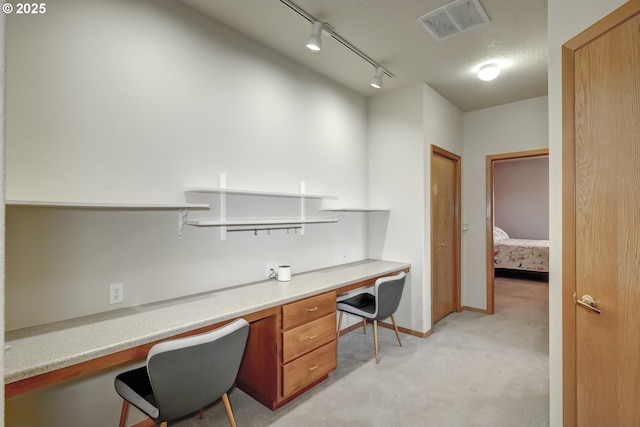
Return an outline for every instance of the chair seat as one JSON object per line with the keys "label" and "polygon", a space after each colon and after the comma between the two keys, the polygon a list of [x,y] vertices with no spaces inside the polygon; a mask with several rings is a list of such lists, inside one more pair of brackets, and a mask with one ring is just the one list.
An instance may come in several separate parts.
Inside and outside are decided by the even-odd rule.
{"label": "chair seat", "polygon": [[[343,315],[344,312],[364,318],[363,319],[363,330],[366,334],[366,323],[367,319],[372,320],[374,328],[374,344],[375,348],[376,364],[379,363],[378,340],[378,321],[391,317],[393,325],[399,345],[402,346],[397,325],[394,316],[401,299],[406,276],[405,272],[401,272],[393,276],[385,276],[376,280],[373,287],[368,287],[364,289],[357,289],[351,292],[337,296],[336,303],[336,307],[340,314],[337,329],[337,337],[339,339]],[[373,289],[373,293],[369,292]]]}
{"label": "chair seat", "polygon": [[366,287],[358,288],[338,295],[336,299],[338,303],[340,302],[348,299],[359,294],[365,293],[374,294],[375,290],[374,286],[368,286]]}
{"label": "chair seat", "polygon": [[116,376],[114,385],[117,393],[132,404],[153,418],[157,418],[159,414],[152,388],[147,371],[147,367],[145,366],[122,373]]}
{"label": "chair seat", "polygon": [[346,312],[368,318],[372,318],[376,311],[376,303],[374,295],[367,293],[361,293],[347,299],[337,302],[337,310]]}

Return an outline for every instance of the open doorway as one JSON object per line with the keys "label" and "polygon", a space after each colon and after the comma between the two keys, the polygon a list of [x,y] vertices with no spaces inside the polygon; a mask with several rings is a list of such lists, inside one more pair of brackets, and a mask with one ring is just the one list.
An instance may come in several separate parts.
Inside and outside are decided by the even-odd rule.
{"label": "open doorway", "polygon": [[[496,209],[495,201],[496,179],[496,166],[500,163],[539,158],[548,158],[548,149],[526,151],[486,156],[486,171],[487,181],[486,186],[487,202],[486,210],[487,214],[486,229],[486,280],[487,314],[495,314],[495,279],[494,268],[496,264],[494,238],[494,231],[501,235],[497,239],[508,237],[520,238],[537,235],[532,233],[541,233],[541,231],[531,231],[531,226],[525,234],[520,236],[514,235],[510,236],[507,231],[500,229],[496,230]],[[517,275],[519,269],[526,276],[528,271],[537,270],[529,265],[523,265],[529,261],[523,260],[518,261],[520,265],[507,263],[505,269]],[[509,215],[509,207],[500,214],[503,222],[509,222],[509,229],[520,234],[526,225],[518,226],[518,222],[515,218],[512,223],[506,219]],[[530,262],[541,263],[538,249],[531,249],[530,252],[534,253],[536,259]],[[526,195],[530,188],[525,184],[521,189],[521,195]],[[546,231],[548,234],[548,206],[545,213]],[[520,214],[511,212],[511,216],[525,216],[529,213]],[[523,203],[516,203],[511,205],[523,209]],[[544,228],[544,223],[535,225],[535,229]],[[539,269],[539,279],[545,273]],[[548,243],[546,259],[548,264]],[[521,225],[526,221],[520,221]],[[507,255],[506,260],[511,256]],[[547,267],[539,267],[543,269]]]}

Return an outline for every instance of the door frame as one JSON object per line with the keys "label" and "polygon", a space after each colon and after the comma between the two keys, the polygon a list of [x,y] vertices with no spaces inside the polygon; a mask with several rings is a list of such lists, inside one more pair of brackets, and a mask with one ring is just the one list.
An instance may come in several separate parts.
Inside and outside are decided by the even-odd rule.
{"label": "door frame", "polygon": [[577,387],[576,366],[577,352],[575,299],[576,285],[576,253],[575,168],[575,54],[577,50],[619,25],[640,13],[640,1],[629,1],[567,42],[562,47],[562,242],[562,304],[563,378],[563,425],[577,425]]}
{"label": "door frame", "polygon": [[494,289],[495,285],[494,278],[494,262],[493,258],[494,248],[493,235],[494,213],[494,162],[500,160],[519,159],[548,156],[549,152],[548,148],[491,155],[486,155],[486,314],[495,314],[495,300]]}
{"label": "door frame", "polygon": [[[454,273],[454,305],[456,312],[461,312],[461,212],[461,157],[435,145],[431,144],[430,165],[430,182],[433,181],[433,169],[431,166],[434,155],[439,155],[453,161],[455,165],[455,175],[454,216],[454,265],[453,269]],[[433,233],[431,233],[431,323],[433,327],[434,308],[433,287],[433,281],[434,261],[433,263],[434,246]],[[433,191],[429,185],[431,213],[430,211],[430,229],[433,230],[433,204],[434,200]]]}

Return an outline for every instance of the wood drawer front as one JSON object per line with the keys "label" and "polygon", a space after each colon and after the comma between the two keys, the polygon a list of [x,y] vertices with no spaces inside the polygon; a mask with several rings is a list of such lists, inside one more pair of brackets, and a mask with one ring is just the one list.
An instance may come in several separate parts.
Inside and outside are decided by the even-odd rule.
{"label": "wood drawer front", "polygon": [[337,367],[336,341],[334,340],[328,344],[283,366],[283,396],[285,397],[299,390],[326,375]]}
{"label": "wood drawer front", "polygon": [[334,311],[331,314],[289,330],[283,333],[283,360],[285,363],[297,357],[323,345],[335,339],[336,337],[336,315]]}
{"label": "wood drawer front", "polygon": [[283,329],[287,329],[317,319],[333,312],[335,313],[336,301],[336,297],[335,292],[331,292],[309,298],[285,305],[282,308],[283,317],[282,324]]}

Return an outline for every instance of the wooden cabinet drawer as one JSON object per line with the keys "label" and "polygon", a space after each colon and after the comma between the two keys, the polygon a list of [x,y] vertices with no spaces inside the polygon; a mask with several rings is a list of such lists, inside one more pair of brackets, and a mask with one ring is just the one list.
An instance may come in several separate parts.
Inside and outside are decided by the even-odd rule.
{"label": "wooden cabinet drawer", "polygon": [[337,363],[336,344],[335,340],[322,347],[283,366],[283,396],[285,397],[299,390],[326,375],[336,368]]}
{"label": "wooden cabinet drawer", "polygon": [[336,303],[336,297],[335,292],[331,292],[309,298],[282,306],[282,328],[286,330],[293,327],[322,317],[335,311]]}
{"label": "wooden cabinet drawer", "polygon": [[283,360],[285,363],[297,357],[323,345],[335,339],[336,337],[336,314],[334,312],[328,315],[297,327],[284,332],[283,335]]}

